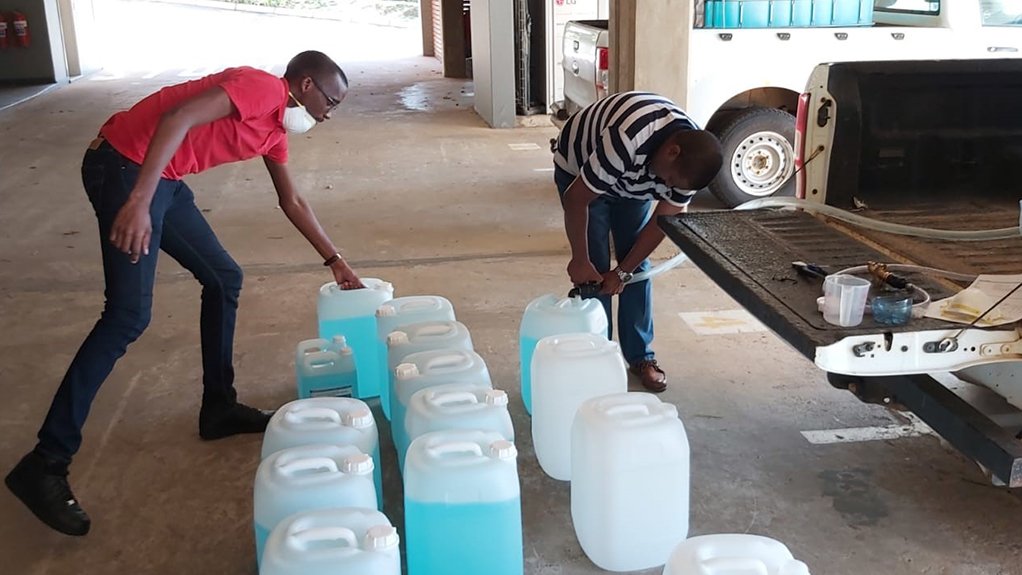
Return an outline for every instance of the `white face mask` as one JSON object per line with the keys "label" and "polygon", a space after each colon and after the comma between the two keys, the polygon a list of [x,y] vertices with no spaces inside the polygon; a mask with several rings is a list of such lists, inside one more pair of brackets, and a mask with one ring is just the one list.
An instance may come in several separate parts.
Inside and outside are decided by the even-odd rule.
{"label": "white face mask", "polygon": [[290,133],[301,134],[306,132],[316,125],[317,121],[295,97],[289,93],[289,95],[298,105],[295,107],[289,107],[285,108],[283,123],[284,128]]}

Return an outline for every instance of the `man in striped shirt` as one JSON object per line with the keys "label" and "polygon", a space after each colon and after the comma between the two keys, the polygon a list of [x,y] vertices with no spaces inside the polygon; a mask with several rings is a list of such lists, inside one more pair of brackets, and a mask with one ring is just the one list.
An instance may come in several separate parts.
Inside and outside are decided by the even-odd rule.
{"label": "man in striped shirt", "polygon": [[[656,361],[650,345],[653,338],[651,286],[648,280],[628,285],[633,273],[649,269],[648,257],[664,238],[655,217],[683,212],[694,193],[709,184],[722,166],[721,143],[710,133],[699,129],[680,108],[662,96],[643,92],[629,92],[612,95],[586,107],[568,119],[554,145],[555,180],[565,214],[565,226],[572,254],[567,270],[573,284],[601,283],[600,297],[611,325],[611,296],[620,294],[617,324],[622,351],[632,371],[649,391],[660,392],[666,389],[666,376]],[[611,268],[610,240],[612,236],[617,267]]]}

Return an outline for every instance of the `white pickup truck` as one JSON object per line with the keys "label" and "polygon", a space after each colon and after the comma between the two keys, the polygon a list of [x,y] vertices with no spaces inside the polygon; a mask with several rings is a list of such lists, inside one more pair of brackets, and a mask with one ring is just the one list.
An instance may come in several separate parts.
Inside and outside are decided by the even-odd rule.
{"label": "white pickup truck", "polygon": [[[1022,196],[1015,170],[1022,162],[1022,60],[967,60],[833,63],[816,66],[799,101],[797,120],[797,195],[805,200],[797,212],[760,209],[693,212],[659,220],[668,235],[711,279],[785,341],[828,374],[831,384],[850,391],[863,401],[907,408],[953,445],[1010,487],[1022,487],[1022,442],[1016,437],[1022,424],[1022,324],[974,325],[952,321],[946,316],[914,318],[904,325],[883,324],[870,315],[852,328],[827,323],[818,308],[822,280],[803,276],[794,262],[810,262],[832,274],[873,262],[911,266],[902,274],[931,297],[930,309],[948,309],[935,302],[958,294],[976,274],[1012,275],[1022,273],[1022,237],[1019,233],[1019,201]],[[937,239],[903,235],[889,223],[956,232]],[[1001,315],[996,295],[969,312],[982,319]],[[869,220],[849,224],[833,218],[848,214],[814,214],[832,207],[851,211]],[[998,229],[997,238],[978,241],[976,230]],[[1021,286],[1017,278],[1004,278],[1008,287]],[[917,294],[918,307],[926,305],[926,298]]]}
{"label": "white pickup truck", "polygon": [[[1009,58],[1022,57],[1022,0],[876,0],[869,20],[873,25],[837,27],[733,28],[707,27],[704,0],[683,0],[679,4],[677,39],[688,59],[665,64],[664,75],[680,75],[683,81],[664,84],[685,86],[676,94],[643,84],[634,88],[659,92],[675,101],[700,125],[714,132],[722,140],[729,162],[709,188],[729,208],[755,198],[794,194],[794,116],[799,96],[812,69],[821,62]],[[568,22],[563,37],[564,100],[551,106],[555,121],[608,94],[612,66],[606,20]],[[791,5],[793,0],[760,0],[764,4]]]}

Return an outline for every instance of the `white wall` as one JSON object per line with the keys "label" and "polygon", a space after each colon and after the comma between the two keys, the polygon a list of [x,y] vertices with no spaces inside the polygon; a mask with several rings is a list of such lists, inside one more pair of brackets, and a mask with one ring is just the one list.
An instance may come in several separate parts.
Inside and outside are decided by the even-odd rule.
{"label": "white wall", "polygon": [[68,72],[72,77],[79,76],[98,70],[100,66],[98,55],[98,35],[93,0],[58,0],[59,11],[67,61]]}
{"label": "white wall", "polygon": [[510,128],[515,126],[516,106],[513,3],[509,0],[471,0],[472,71],[475,95],[475,109],[492,128]]}

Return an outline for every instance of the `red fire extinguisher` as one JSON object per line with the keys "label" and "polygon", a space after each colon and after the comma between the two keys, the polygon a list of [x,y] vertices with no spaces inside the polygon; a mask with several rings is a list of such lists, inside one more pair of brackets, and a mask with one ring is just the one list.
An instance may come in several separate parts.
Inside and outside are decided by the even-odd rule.
{"label": "red fire extinguisher", "polygon": [[0,49],[6,49],[9,47],[8,26],[6,14],[0,13]]}
{"label": "red fire extinguisher", "polygon": [[24,47],[29,47],[31,42],[27,19],[21,12],[13,12],[11,19],[14,35],[14,41],[17,46]]}

